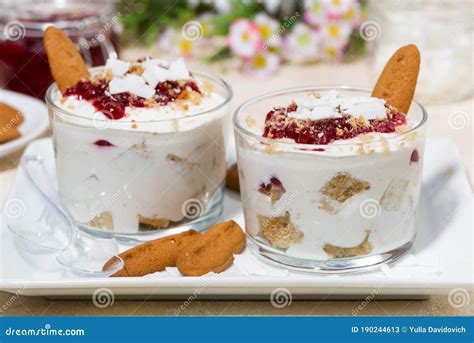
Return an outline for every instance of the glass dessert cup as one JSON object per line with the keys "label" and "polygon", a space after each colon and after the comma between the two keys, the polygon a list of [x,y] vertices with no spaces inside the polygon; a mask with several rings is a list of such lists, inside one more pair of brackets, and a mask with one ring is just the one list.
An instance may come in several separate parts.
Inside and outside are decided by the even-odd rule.
{"label": "glass dessert cup", "polygon": [[[54,96],[58,91],[56,84],[52,84],[47,91],[46,99],[51,117],[59,194],[63,203],[82,228],[99,236],[111,235],[129,240],[147,240],[146,234],[168,234],[190,229],[203,229],[217,222],[222,212],[223,188],[226,171],[228,133],[230,129],[229,109],[232,91],[224,81],[216,77],[194,73],[196,79],[213,85],[214,91],[222,97],[223,101],[212,108],[196,114],[172,119],[148,121],[120,121],[107,119],[99,113],[93,118],[82,115],[78,111],[66,110],[58,105]],[[92,75],[100,69],[96,68],[91,70]]]}
{"label": "glass dessert cup", "polygon": [[327,273],[337,273],[367,270],[397,259],[410,249],[416,233],[415,218],[419,200],[427,113],[419,103],[413,102],[407,115],[407,121],[414,126],[391,134],[376,135],[371,139],[369,134],[348,140],[341,139],[325,145],[298,144],[293,141],[266,138],[261,136],[266,114],[274,107],[288,106],[297,97],[312,92],[327,92],[334,89],[342,96],[370,96],[369,90],[345,86],[298,88],[274,92],[250,100],[239,107],[234,114],[233,120],[236,143],[241,195],[244,211],[246,231],[258,255],[266,260],[291,269]]}

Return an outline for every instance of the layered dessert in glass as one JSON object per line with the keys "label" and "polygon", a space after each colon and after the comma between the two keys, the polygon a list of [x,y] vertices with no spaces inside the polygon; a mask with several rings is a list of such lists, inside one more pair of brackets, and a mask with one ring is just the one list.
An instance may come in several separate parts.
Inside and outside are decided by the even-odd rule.
{"label": "layered dessert in glass", "polygon": [[217,221],[222,211],[223,183],[226,172],[226,151],[229,126],[229,104],[232,94],[228,85],[220,79],[212,76],[190,72],[182,59],[167,61],[145,58],[133,63],[110,58],[104,67],[95,68],[90,71],[90,77],[81,81],[61,92],[54,83],[48,90],[46,98],[52,118],[54,144],[59,191],[63,201],[78,222],[90,228],[112,232],[116,234],[134,234],[156,230],[173,228],[204,227]]}
{"label": "layered dessert in glass", "polygon": [[241,193],[244,210],[246,230],[251,239],[259,248],[260,253],[270,259],[294,268],[325,270],[340,270],[366,267],[398,257],[410,247],[415,235],[415,219],[420,193],[426,114],[422,106],[413,101],[408,112],[404,114],[381,99],[370,97],[370,91],[348,87],[306,87],[276,92],[253,99],[239,107],[234,116]]}

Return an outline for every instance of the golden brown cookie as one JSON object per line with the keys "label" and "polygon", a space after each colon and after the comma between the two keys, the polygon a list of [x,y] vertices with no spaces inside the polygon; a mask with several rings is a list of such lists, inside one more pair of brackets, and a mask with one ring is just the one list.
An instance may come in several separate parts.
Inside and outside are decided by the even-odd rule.
{"label": "golden brown cookie", "polygon": [[[169,236],[147,242],[139,245],[119,254],[125,264],[124,268],[112,275],[113,277],[137,276],[141,276],[163,270],[167,267],[172,267],[176,265],[177,257],[184,247],[199,237],[199,233],[193,230],[189,230],[182,233]],[[103,267],[104,272],[114,265],[114,260],[109,260]]]}
{"label": "golden brown cookie", "polygon": [[62,93],[67,89],[67,87],[74,85],[83,78],[87,78],[89,74],[87,67],[81,55],[77,50],[75,45],[67,36],[63,31],[53,26],[49,26],[45,31],[43,39],[52,75]]}
{"label": "golden brown cookie", "polygon": [[18,127],[20,125],[24,122],[24,118],[22,113],[20,111],[13,107],[5,103],[0,103],[0,120],[3,122],[1,123],[6,122],[10,123],[10,126]]}
{"label": "golden brown cookie", "polygon": [[13,140],[20,137],[21,136],[19,131],[18,131],[17,127],[11,125],[10,123],[0,119],[0,144],[3,143]]}
{"label": "golden brown cookie", "polygon": [[178,257],[176,265],[181,273],[186,276],[200,276],[212,272],[218,273],[228,268],[233,262],[233,254],[237,254],[241,252],[245,246],[245,234],[239,225],[235,222],[231,220],[213,226],[207,230],[207,232],[185,247]]}
{"label": "golden brown cookie", "polygon": [[394,53],[385,66],[372,92],[372,96],[384,99],[388,104],[393,106],[402,112],[407,113],[414,96],[420,65],[420,54],[416,45],[410,44],[399,49]]}
{"label": "golden brown cookie", "polygon": [[226,182],[226,187],[238,192],[240,191],[238,168],[237,164],[235,164],[227,171]]}

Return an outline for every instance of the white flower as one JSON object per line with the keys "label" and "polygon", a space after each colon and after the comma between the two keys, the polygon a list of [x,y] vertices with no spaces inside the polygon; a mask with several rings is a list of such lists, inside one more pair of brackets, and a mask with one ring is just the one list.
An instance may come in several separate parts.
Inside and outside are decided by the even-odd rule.
{"label": "white flower", "polygon": [[289,35],[285,39],[285,49],[284,51],[286,58],[293,61],[302,62],[316,59],[319,49],[320,38],[317,32],[313,30],[308,26],[299,22],[298,24],[295,24],[292,30]]}
{"label": "white flower", "polygon": [[356,1],[343,15],[342,18],[345,22],[349,23],[354,26],[358,26],[360,24],[361,18],[361,11],[359,2]]}
{"label": "white flower", "polygon": [[336,62],[340,62],[342,59],[344,51],[344,46],[342,46],[334,45],[330,43],[328,44],[324,43],[321,48],[321,49],[320,53],[323,60]]}
{"label": "white flower", "polygon": [[229,34],[228,39],[228,43],[230,48],[236,55],[241,57],[248,58],[254,55],[262,45],[258,27],[256,24],[245,19],[236,19],[231,25]]}
{"label": "white flower", "polygon": [[232,2],[228,0],[215,0],[212,2],[214,5],[214,6],[219,13],[227,13],[231,12],[232,8]]}
{"label": "white flower", "polygon": [[245,66],[246,70],[256,76],[265,78],[269,76],[275,72],[278,68],[280,63],[280,58],[276,54],[264,51],[259,52],[250,59]]}
{"label": "white flower", "polygon": [[353,28],[351,24],[344,21],[331,20],[321,27],[321,31],[320,29],[322,39],[326,44],[338,46],[345,46],[347,43],[352,32]]}
{"label": "white flower", "polygon": [[263,13],[259,13],[254,17],[254,22],[257,24],[260,35],[266,47],[277,47],[281,45],[282,41],[282,37],[278,33],[279,23],[274,19]]}
{"label": "white flower", "polygon": [[313,26],[320,26],[324,24],[327,20],[327,13],[320,0],[305,0],[304,5],[305,10],[304,14],[304,18],[307,23]]}
{"label": "white flower", "polygon": [[[276,13],[276,12],[280,5],[282,1],[283,0],[262,0],[262,2],[266,10],[270,13]],[[284,0],[287,1],[289,0]]]}

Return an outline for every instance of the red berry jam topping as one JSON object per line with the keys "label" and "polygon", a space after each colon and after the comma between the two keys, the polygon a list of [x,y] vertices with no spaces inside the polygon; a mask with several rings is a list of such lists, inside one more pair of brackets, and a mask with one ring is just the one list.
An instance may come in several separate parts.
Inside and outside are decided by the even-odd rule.
{"label": "red berry jam topping", "polygon": [[[193,81],[189,80],[169,81],[159,82],[155,88],[155,94],[149,99],[145,99],[128,92],[113,94],[108,93],[110,79],[105,76],[99,77],[95,77],[89,80],[80,80],[77,84],[66,89],[63,96],[76,96],[78,99],[90,101],[97,110],[101,112],[110,119],[117,120],[122,118],[126,115],[125,110],[126,107],[146,107],[155,104],[163,106],[181,99],[186,99],[190,93],[194,92],[200,94],[202,94],[197,84]],[[138,73],[140,69],[136,66],[129,69],[128,73]]]}
{"label": "red berry jam topping", "polygon": [[357,136],[363,134],[376,132],[381,133],[393,133],[398,126],[406,124],[406,118],[404,113],[398,111],[393,107],[385,105],[386,109],[386,118],[382,119],[371,119],[367,121],[363,118],[357,118],[345,113],[339,118],[332,118],[316,120],[307,119],[305,120],[289,117],[288,113],[293,112],[297,110],[297,105],[293,103],[286,108],[275,108],[268,112],[266,116],[263,137],[275,139],[293,139],[296,143],[303,144],[328,144],[336,140],[349,139]]}

